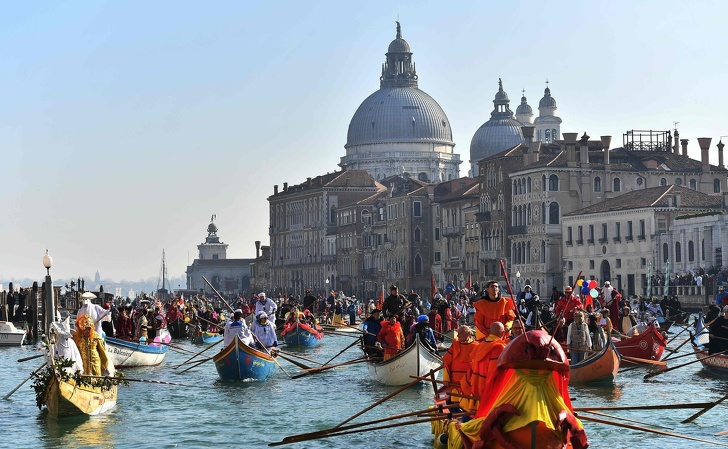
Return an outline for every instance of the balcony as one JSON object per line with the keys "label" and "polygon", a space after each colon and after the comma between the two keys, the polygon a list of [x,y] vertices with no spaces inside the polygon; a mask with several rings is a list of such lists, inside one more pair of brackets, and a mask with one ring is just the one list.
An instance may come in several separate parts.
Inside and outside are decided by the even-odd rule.
{"label": "balcony", "polygon": [[522,235],[526,234],[526,228],[525,224],[520,226],[511,226],[509,229],[509,235],[513,236],[514,235]]}
{"label": "balcony", "polygon": [[614,237],[613,240],[614,243],[621,243],[621,237]]}
{"label": "balcony", "polygon": [[485,212],[479,212],[475,214],[475,218],[476,222],[480,222],[491,221],[492,217],[491,213],[492,212],[489,211]]}
{"label": "balcony", "polygon": [[459,260],[453,260],[448,262],[447,261],[445,268],[457,269],[461,268],[462,262]]}
{"label": "balcony", "polygon": [[479,252],[479,260],[483,261],[487,261],[498,260],[501,258],[500,251],[498,250],[482,250],[480,251]]}
{"label": "balcony", "polygon": [[365,268],[364,270],[363,268],[362,276],[365,278],[376,278],[377,276],[377,272],[378,272],[376,268]]}
{"label": "balcony", "polygon": [[324,255],[326,256],[321,256],[321,262],[324,263],[335,263],[336,261],[336,256],[334,255]]}
{"label": "balcony", "polygon": [[443,236],[458,236],[463,235],[465,231],[465,227],[463,226],[447,226],[449,227],[444,227],[442,228],[442,232]]}
{"label": "balcony", "polygon": [[583,245],[584,241],[583,239],[577,239],[576,242],[577,245]]}
{"label": "balcony", "polygon": [[593,245],[595,241],[594,240],[593,238],[589,238],[591,239],[587,239],[587,244]]}
{"label": "balcony", "polygon": [[599,241],[600,244],[604,244],[608,243],[608,239],[606,238],[600,238]]}

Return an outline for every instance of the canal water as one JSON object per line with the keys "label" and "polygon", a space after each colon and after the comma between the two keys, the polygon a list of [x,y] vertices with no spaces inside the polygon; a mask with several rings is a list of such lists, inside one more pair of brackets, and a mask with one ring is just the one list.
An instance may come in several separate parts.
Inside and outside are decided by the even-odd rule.
{"label": "canal water", "polygon": [[[378,385],[368,379],[366,366],[362,364],[348,366],[293,380],[280,369],[266,382],[225,384],[217,382],[217,373],[211,361],[182,374],[170,367],[187,359],[189,354],[170,350],[163,364],[157,367],[127,370],[126,377],[182,383],[189,386],[175,386],[146,383],[131,383],[129,387],[120,387],[117,405],[109,414],[90,418],[55,420],[36,407],[34,393],[28,382],[7,400],[0,399],[0,448],[263,448],[283,437],[332,427],[397,389]],[[696,363],[644,381],[645,368],[622,373],[612,386],[570,388],[574,406],[668,404],[712,401],[728,394],[728,383],[701,371],[700,364]],[[725,406],[720,404],[690,424],[679,424],[696,410],[625,411],[607,412],[623,418],[648,423],[636,425],[728,443],[728,437],[713,437],[715,433],[728,429]],[[409,426],[292,444],[282,448],[432,448],[429,423]],[[700,443],[599,424],[584,422],[592,448],[680,448],[709,447]],[[32,346],[0,348],[0,397],[5,395],[42,363],[42,358],[18,364],[15,360],[40,353]],[[361,416],[353,422],[375,419],[425,408],[431,404],[433,391],[430,384],[408,390]],[[353,341],[349,336],[327,335],[320,346],[300,353],[309,358],[324,363]],[[351,348],[332,363],[353,359],[359,356],[357,348]],[[175,341],[180,347],[197,352],[203,348],[188,343]],[[285,370],[294,375],[299,368],[281,360]],[[684,357],[671,365],[692,361],[693,357]],[[688,335],[686,331],[678,338],[679,343]]]}

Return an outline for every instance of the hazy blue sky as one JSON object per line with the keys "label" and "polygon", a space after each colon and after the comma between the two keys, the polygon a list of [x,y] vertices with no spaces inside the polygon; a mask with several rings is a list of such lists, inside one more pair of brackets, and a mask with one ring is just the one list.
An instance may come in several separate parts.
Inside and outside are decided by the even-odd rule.
{"label": "hazy blue sky", "polygon": [[[47,247],[54,258],[54,277],[91,276],[97,269],[103,277],[132,280],[158,276],[163,247],[166,251],[170,275],[180,276],[204,239],[211,214],[216,214],[221,240],[229,244],[229,257],[253,257],[255,240],[268,241],[268,198],[275,184],[304,182],[306,178],[337,170],[351,117],[361,102],[379,87],[378,77],[398,17],[414,55],[421,88],[442,106],[451,121],[458,154],[467,162],[472,135],[489,116],[500,76],[515,111],[522,87],[535,110],[548,78],[563,121],[562,131],[612,136],[616,147],[626,129],[670,129],[677,120],[682,137],[690,139],[690,156],[700,158],[696,138],[726,136],[726,24],[728,1],[507,2],[275,1],[269,2],[75,1],[71,2],[5,2],[0,8],[0,206],[0,278],[44,276],[41,259]],[[710,162],[718,164],[715,150]]]}

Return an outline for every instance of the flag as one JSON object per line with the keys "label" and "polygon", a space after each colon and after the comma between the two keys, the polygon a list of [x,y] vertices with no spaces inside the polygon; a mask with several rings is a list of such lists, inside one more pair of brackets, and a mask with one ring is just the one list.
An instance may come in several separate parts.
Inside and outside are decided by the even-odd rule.
{"label": "flag", "polygon": [[434,273],[432,273],[431,276],[431,292],[430,299],[434,299],[435,294],[439,293],[438,292],[437,284],[436,283]]}
{"label": "flag", "polygon": [[471,274],[469,271],[468,280],[465,286],[465,287],[468,291],[472,289],[472,279]]}

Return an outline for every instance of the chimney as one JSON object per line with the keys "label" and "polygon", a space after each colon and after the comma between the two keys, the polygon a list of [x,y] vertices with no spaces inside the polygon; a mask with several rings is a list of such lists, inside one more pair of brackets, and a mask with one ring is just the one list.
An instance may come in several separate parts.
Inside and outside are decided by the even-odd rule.
{"label": "chimney", "polygon": [[704,172],[709,170],[709,149],[711,142],[712,138],[698,138],[698,143],[700,147],[701,151],[701,165]]}
{"label": "chimney", "polygon": [[527,155],[525,155],[524,160],[525,165],[529,165],[537,160],[537,158],[532,157],[535,152],[535,146],[533,145],[533,141],[535,126],[531,125],[523,125],[521,128],[523,135],[525,139],[526,145],[528,147],[527,151]]}
{"label": "chimney", "polygon": [[673,150],[674,154],[679,154],[679,148],[680,148],[679,144],[680,140],[679,137],[679,133],[677,129],[675,129],[674,134],[674,141]]}
{"label": "chimney", "polygon": [[681,206],[681,194],[679,193],[675,193],[674,196],[674,204],[676,208],[680,208]]}
{"label": "chimney", "polygon": [[585,132],[580,139],[580,161],[582,165],[589,165],[588,145],[589,137]]}
{"label": "chimney", "polygon": [[307,187],[310,188],[312,187],[312,179],[313,178],[309,177],[307,179]]}
{"label": "chimney", "polygon": [[274,195],[278,194],[278,185],[274,185]]}
{"label": "chimney", "polygon": [[610,155],[609,150],[611,142],[611,136],[602,136],[600,137],[602,146],[604,153],[604,164],[609,166],[610,162]]}
{"label": "chimney", "polygon": [[688,143],[688,139],[680,139],[680,143],[682,148],[682,155],[687,157],[688,156],[687,149]]}
{"label": "chimney", "polygon": [[721,139],[717,145],[718,150],[719,164],[718,164],[720,168],[725,168],[724,166],[723,151],[724,145]]}
{"label": "chimney", "polygon": [[567,156],[567,163],[575,162],[575,146],[578,133],[563,133]]}
{"label": "chimney", "polygon": [[288,188],[288,184],[289,183],[285,182],[283,184],[283,192],[287,192]]}

